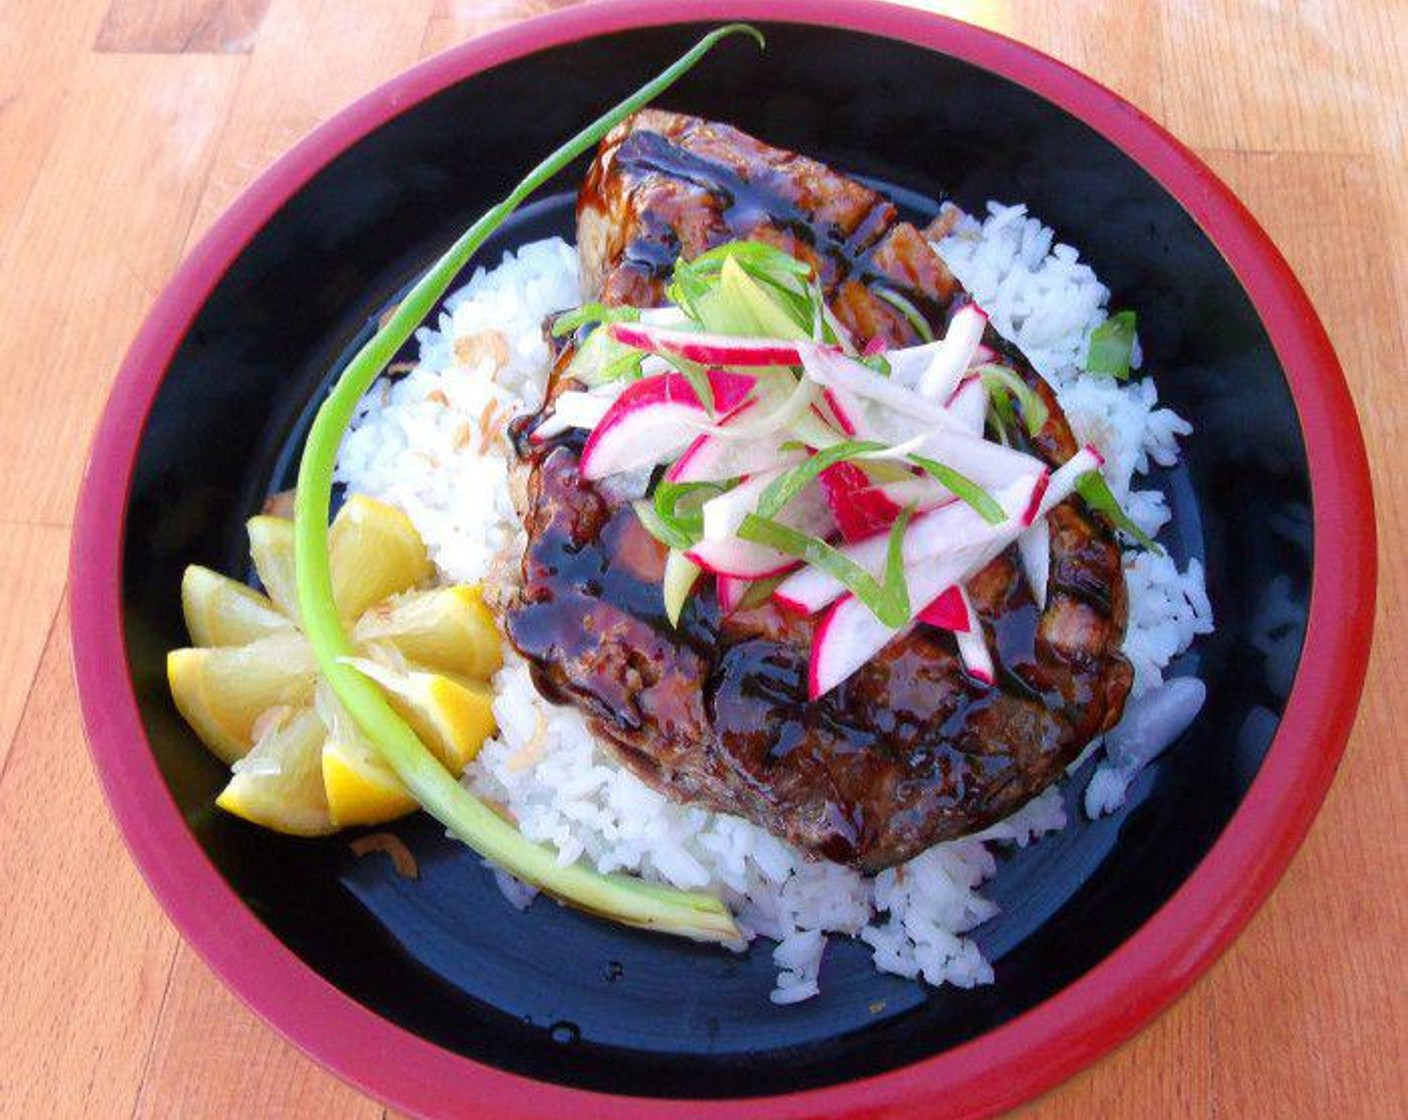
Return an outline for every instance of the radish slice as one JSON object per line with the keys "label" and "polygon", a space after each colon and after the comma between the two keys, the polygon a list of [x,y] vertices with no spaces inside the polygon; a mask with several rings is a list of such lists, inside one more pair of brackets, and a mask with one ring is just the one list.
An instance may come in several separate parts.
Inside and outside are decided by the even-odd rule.
{"label": "radish slice", "polygon": [[649,352],[665,354],[706,365],[753,367],[760,366],[788,366],[797,364],[800,360],[796,344],[775,340],[718,335],[653,326],[645,323],[616,322],[608,325],[611,337],[621,344]]}
{"label": "radish slice", "polygon": [[[620,394],[587,440],[579,463],[583,478],[590,480],[671,459],[693,439],[701,422],[708,422],[708,413],[683,374],[670,373],[635,381]],[[726,415],[742,404],[755,385],[755,378],[712,368],[707,375],[713,392],[716,411]]]}
{"label": "radish slice", "polygon": [[938,481],[927,475],[907,478],[873,487],[898,510],[911,506],[921,513],[944,506],[954,500],[954,495]]}
{"label": "radish slice", "polygon": [[735,537],[722,541],[701,541],[686,553],[691,561],[712,574],[742,580],[753,580],[780,575],[796,567],[799,561],[774,549]]}
{"label": "radish slice", "polygon": [[967,615],[968,626],[965,631],[956,632],[956,640],[960,656],[969,675],[989,685],[995,684],[995,672],[994,665],[979,618],[966,591],[960,586],[958,590],[962,607]]}
{"label": "radish slice", "polygon": [[[795,464],[806,457],[801,450],[783,451],[780,445],[788,439],[784,432],[751,440],[721,438],[717,433],[707,433],[699,436],[671,466],[664,477],[675,482],[719,481]],[[719,427],[724,429],[755,416],[760,406],[758,400],[749,400],[733,411]]]}
{"label": "radish slice", "polygon": [[752,582],[723,575],[718,575],[716,579],[716,594],[720,613],[726,615],[733,613],[738,607]]}
{"label": "radish slice", "polygon": [[949,630],[957,633],[968,632],[973,625],[958,588],[952,585],[926,606],[918,615],[919,620],[937,628]]}
{"label": "radish slice", "polygon": [[579,391],[562,392],[553,402],[551,414],[532,431],[530,442],[537,444],[572,428],[594,429],[609,411],[614,401],[613,396]]}
{"label": "radish slice", "polygon": [[[951,431],[955,426],[944,408],[894,380],[883,376],[834,349],[799,342],[797,347],[807,376],[817,384],[834,391],[827,400],[847,414],[857,410],[853,399],[857,397],[875,402],[887,411],[927,423],[932,428]],[[857,417],[849,416],[852,421],[859,425]]]}
{"label": "radish slice", "polygon": [[921,395],[931,400],[947,400],[974,358],[988,322],[988,316],[973,304],[966,304],[952,316],[947,332],[929,365],[920,378],[917,388]]}
{"label": "radish slice", "polygon": [[869,476],[856,463],[843,461],[832,465],[821,472],[819,480],[832,514],[844,541],[854,542],[886,531],[903,510],[884,491],[874,486]]}
{"label": "radish slice", "polygon": [[848,593],[835,604],[818,625],[814,633],[808,669],[808,692],[810,700],[815,701],[850,676],[895,636],[895,632],[883,626],[863,603]]}
{"label": "radish slice", "polygon": [[1037,519],[1027,531],[1021,534],[1017,542],[1020,561],[1038,609],[1044,611],[1046,604],[1050,562],[1050,534],[1049,523],[1044,516]]}
{"label": "radish slice", "polygon": [[[1009,521],[993,527],[966,503],[953,502],[912,519],[901,546],[907,575],[912,567],[921,571],[941,558],[966,556],[976,548],[981,551],[999,541],[993,556],[1009,543],[1020,524],[1015,520],[1028,503],[1034,482],[1029,479],[1019,481],[997,496],[998,501],[1009,514]],[[847,592],[844,583],[819,568],[808,566],[790,576],[773,593],[778,604],[799,613],[814,614]],[[879,579],[884,569],[888,542],[885,534],[880,534],[841,548],[843,554]],[[964,572],[963,566],[925,594],[915,592],[911,578],[911,601],[916,604],[928,603]]]}
{"label": "radish slice", "polygon": [[961,428],[973,436],[982,437],[985,429],[987,408],[987,394],[979,377],[969,377],[962,381],[946,406],[947,410]]}
{"label": "radish slice", "polygon": [[[748,514],[756,509],[764,490],[787,469],[777,468],[748,478],[735,487],[703,503],[700,509],[703,521],[703,538],[708,541],[722,541],[734,536]],[[800,495],[782,511],[784,517],[793,510],[794,502],[804,500],[805,493]]]}

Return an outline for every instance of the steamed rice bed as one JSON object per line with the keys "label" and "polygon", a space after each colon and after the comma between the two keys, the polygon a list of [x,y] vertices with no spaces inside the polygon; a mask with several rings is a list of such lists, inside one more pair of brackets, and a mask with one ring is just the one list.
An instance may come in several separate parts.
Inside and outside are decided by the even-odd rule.
{"label": "steamed rice bed", "polygon": [[[506,663],[494,681],[499,732],[463,776],[472,791],[506,807],[527,839],[552,845],[563,865],[582,858],[602,872],[625,871],[682,888],[717,891],[734,911],[745,934],[773,939],[778,978],[772,1001],[791,1004],[816,994],[827,933],[857,936],[871,946],[877,969],[966,987],[993,981],[993,970],[967,933],[997,911],[978,889],[996,871],[994,844],[1025,844],[1066,824],[1062,798],[1054,787],[987,832],[935,846],[907,863],[869,879],[846,867],[810,858],[746,820],[669,801],[615,762],[596,742],[578,710],[548,704],[534,689],[526,666],[506,648]],[[509,490],[511,451],[502,430],[506,419],[541,407],[551,358],[541,330],[545,316],[580,303],[576,252],[555,237],[525,245],[492,270],[481,269],[447,301],[436,328],[418,331],[419,363],[402,378],[377,385],[363,402],[338,456],[337,481],[402,508],[424,536],[441,579],[463,583],[495,578],[516,565],[525,541]],[[985,222],[962,216],[937,248],[1001,334],[1015,342],[1054,386],[1077,438],[1101,449],[1110,486],[1138,526],[1153,536],[1171,517],[1163,493],[1133,485],[1152,465],[1173,466],[1190,425],[1159,403],[1152,378],[1125,383],[1081,372],[1089,332],[1105,319],[1109,293],[1073,250],[1019,206],[989,205]],[[1181,571],[1169,557],[1133,549],[1125,554],[1130,606],[1124,650],[1135,670],[1132,698],[1159,686],[1167,663],[1213,625],[1198,561]],[[499,883],[515,906],[530,905],[534,892],[500,873]]]}

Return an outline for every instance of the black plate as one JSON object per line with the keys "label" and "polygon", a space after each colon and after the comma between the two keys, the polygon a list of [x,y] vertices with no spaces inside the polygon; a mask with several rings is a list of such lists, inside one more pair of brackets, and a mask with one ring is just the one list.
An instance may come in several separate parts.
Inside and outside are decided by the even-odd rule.
{"label": "black plate", "polygon": [[[1142,339],[1165,401],[1196,424],[1186,467],[1163,479],[1178,514],[1172,552],[1204,557],[1219,628],[1178,669],[1206,676],[1211,696],[1196,726],[1136,785],[1130,807],[1113,818],[1089,823],[1076,805],[1084,774],[1068,784],[1068,830],[1004,861],[988,893],[1004,908],[976,937],[996,966],[997,984],[972,991],[934,990],[873,972],[863,946],[837,941],[827,953],[820,998],[782,1010],[767,1001],[774,973],[766,943],[741,956],[621,929],[539,900],[525,915],[512,911],[476,858],[421,817],[396,827],[420,860],[420,882],[398,880],[384,858],[353,859],[345,836],[315,843],[282,839],[231,819],[212,806],[226,775],[175,714],[164,680],[164,652],[188,641],[179,615],[178,580],[186,563],[246,571],[243,520],[287,481],[304,419],[341,355],[383,305],[542,154],[693,41],[701,27],[632,32],[555,48],[493,69],[414,107],[341,155],[278,213],[220,283],[181,346],[158,396],[135,470],[124,558],[127,643],[142,716],[165,778],[201,846],[253,911],[309,965],[371,1010],[450,1050],[544,1080],[623,1093],[674,1096],[755,1095],[849,1080],[947,1049],[1029,1009],[1092,967],[1152,915],[1205,855],[1244,795],[1276,728],[1299,654],[1311,549],[1306,457],[1291,396],[1256,313],[1220,255],[1167,193],[1108,142],[1034,94],[982,70],[893,40],[775,24],[766,56],[732,42],[666,97],[664,106],[725,119],[763,138],[905,191],[904,200],[947,196],[976,209],[989,197],[1025,201],[1113,287],[1113,306],[1137,308]],[[503,248],[550,233],[570,234],[570,198],[581,164],[546,199],[523,211],[479,258],[494,263]],[[1287,613],[1274,635],[1257,618],[1271,594]],[[1281,654],[1268,665],[1267,637]]]}

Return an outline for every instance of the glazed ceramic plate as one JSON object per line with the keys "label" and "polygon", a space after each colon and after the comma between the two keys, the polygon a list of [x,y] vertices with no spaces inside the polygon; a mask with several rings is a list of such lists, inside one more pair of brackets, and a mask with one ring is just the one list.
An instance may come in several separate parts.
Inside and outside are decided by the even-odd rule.
{"label": "glazed ceramic plate", "polygon": [[[340,114],[273,167],[214,228],[165,291],[127,359],[95,443],[72,558],[75,656],[94,760],[135,857],[172,917],[213,969],[274,1026],[339,1073],[399,1107],[428,1116],[698,1116],[706,1104],[746,1116],[984,1115],[1039,1091],[1116,1044],[1182,991],[1244,924],[1287,863],[1322,798],[1342,750],[1362,680],[1374,596],[1373,521],[1361,441],[1337,364],[1311,308],[1271,244],[1204,166],[1139,113],[1087,79],[1015,43],[938,17],[857,2],[631,3],[573,9],[472,42],[403,75]],[[225,772],[177,717],[165,685],[164,652],[186,643],[177,590],[185,564],[245,571],[244,519],[289,482],[311,409],[375,314],[532,163],[727,17],[760,21],[770,46],[727,41],[661,103],[721,120],[865,178],[922,220],[945,196],[974,209],[990,198],[1024,201],[1095,266],[1119,307],[1134,307],[1163,399],[1197,426],[1182,467],[1160,479],[1177,511],[1170,551],[1204,560],[1219,627],[1175,668],[1207,679],[1210,697],[1197,723],[1135,786],[1123,812],[1093,823],[1077,808],[1086,773],[1066,785],[1071,826],[1028,850],[1005,855],[989,893],[1003,910],[974,935],[997,971],[991,987],[935,990],[874,971],[863,945],[837,940],[826,956],[820,998],[780,1010],[767,1000],[774,971],[765,944],[741,955],[620,928],[540,900],[522,915],[509,907],[480,861],[422,816],[396,826],[420,862],[419,881],[397,879],[386,860],[353,858],[346,836],[299,842],[259,831],[213,808]],[[519,213],[479,257],[552,233],[570,237],[579,163]]]}

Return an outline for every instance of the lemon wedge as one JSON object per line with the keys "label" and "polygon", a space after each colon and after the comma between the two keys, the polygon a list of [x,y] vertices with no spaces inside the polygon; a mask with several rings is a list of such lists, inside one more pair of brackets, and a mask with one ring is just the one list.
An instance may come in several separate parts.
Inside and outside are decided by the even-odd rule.
{"label": "lemon wedge", "polygon": [[183,575],[181,595],[184,618],[193,643],[198,646],[215,647],[240,646],[271,634],[290,629],[291,623],[266,596],[241,583],[201,566],[190,564]]}
{"label": "lemon wedge", "polygon": [[430,576],[432,568],[424,542],[407,516],[398,509],[363,495],[351,495],[339,511],[329,529],[329,560],[334,596],[340,613],[345,620],[354,621],[373,605],[415,586]]}
{"label": "lemon wedge", "polygon": [[363,614],[352,633],[355,643],[383,641],[390,643],[408,662],[478,680],[488,680],[502,665],[501,639],[478,586],[459,585],[407,593],[374,606]]}
{"label": "lemon wedge", "polygon": [[384,688],[391,705],[453,774],[458,775],[478,753],[484,741],[496,732],[496,722],[492,710],[493,690],[485,683],[408,667],[404,669],[391,668],[367,658],[354,658],[347,662]]}
{"label": "lemon wedge", "polygon": [[242,760],[236,763],[233,776],[215,802],[223,809],[252,823],[283,833],[302,836],[319,836],[335,831],[324,787],[322,758],[327,731],[320,717],[309,707],[299,708],[283,723],[267,732]]}
{"label": "lemon wedge", "polygon": [[416,809],[417,803],[394,773],[384,762],[334,696],[325,681],[320,681],[315,696],[315,708],[329,733],[322,751],[322,776],[331,818],[338,827],[380,824],[402,816]]}
{"label": "lemon wedge", "polygon": [[279,611],[296,625],[300,618],[297,603],[293,523],[290,519],[263,515],[250,518],[246,524],[251,554],[260,582]]}
{"label": "lemon wedge", "polygon": [[167,654],[168,681],[178,710],[209,749],[229,764],[241,758],[252,749],[254,724],[266,711],[282,706],[299,706],[311,701],[318,667],[310,646],[301,634],[291,630],[263,637],[240,647],[178,649]]}

